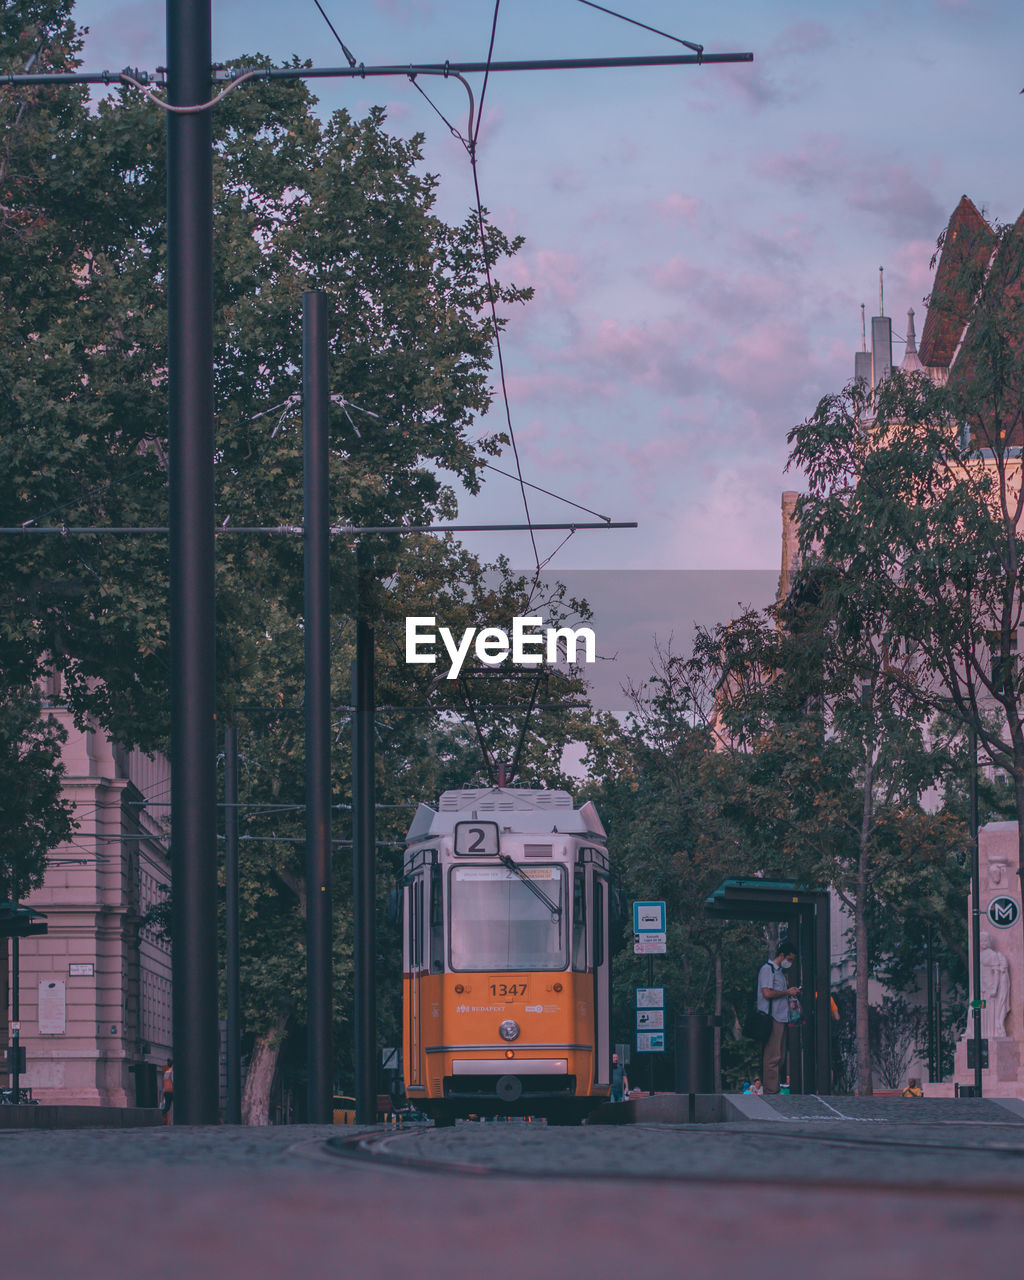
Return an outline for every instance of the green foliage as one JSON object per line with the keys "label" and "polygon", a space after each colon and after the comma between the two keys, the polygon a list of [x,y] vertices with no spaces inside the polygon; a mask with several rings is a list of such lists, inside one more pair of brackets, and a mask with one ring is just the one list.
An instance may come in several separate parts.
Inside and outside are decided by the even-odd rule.
{"label": "green foliage", "polygon": [[[393,137],[380,107],[358,120],[341,110],[325,120],[303,82],[252,82],[227,97],[211,115],[214,139],[216,524],[297,525],[302,521],[301,310],[305,290],[323,289],[329,301],[331,519],[356,526],[430,523],[457,514],[449,474],[476,491],[481,461],[499,452],[504,438],[480,433],[478,422],[489,406],[493,332],[485,259],[501,311],[526,301],[532,291],[501,281],[501,265],[520,245],[486,220],[483,248],[475,211],[453,226],[434,213],[437,179],[421,169],[421,137]],[[84,89],[0,87],[0,345],[0,525],[165,526],[167,522],[166,116],[131,89],[118,90],[90,112]],[[239,727],[244,812],[242,854],[243,1001],[251,1034],[276,1026],[284,1009],[298,1028],[304,1018],[302,540],[224,535],[216,541],[218,722]],[[164,749],[168,734],[168,571],[165,537],[12,536],[0,561],[0,667],[4,688],[25,690],[45,668],[61,671],[68,704],[81,723],[91,714],[121,743]],[[481,756],[466,720],[465,689],[402,662],[404,616],[435,612],[454,630],[545,608],[552,621],[585,615],[585,604],[556,591],[544,603],[502,563],[487,571],[451,539],[406,536],[366,539],[376,582],[362,603],[377,632],[379,838],[381,1030],[390,1044],[397,1040],[400,948],[383,906],[400,870],[400,845],[415,802],[480,777]],[[331,545],[332,705],[337,709],[334,751],[337,1063],[347,1075],[351,989],[349,673],[359,595],[355,539],[335,537]],[[54,70],[74,67],[81,44],[67,0],[42,0],[0,13],[0,70]],[[563,746],[586,727],[581,714],[545,709],[581,693],[572,673],[550,676],[523,753],[522,780],[559,785]],[[525,713],[522,687],[474,677],[478,701],[502,704],[486,712],[494,753],[509,758]],[[11,759],[56,760],[53,731],[11,719]],[[25,883],[37,883],[40,852],[60,831],[57,813],[23,860]],[[255,56],[232,60],[238,67],[271,65]]]}
{"label": "green foliage", "polygon": [[[724,924],[705,916],[704,901],[726,876],[750,874],[755,868],[728,810],[709,730],[693,722],[690,704],[680,683],[681,669],[667,654],[655,679],[634,693],[634,711],[624,726],[609,716],[596,720],[586,762],[592,786],[588,791],[611,835],[613,869],[627,912],[613,958],[613,1039],[632,1043],[635,1029],[634,987],[647,984],[647,958],[633,955],[631,902],[635,900],[665,900],[668,926],[666,955],[654,959],[654,982],[665,986],[668,1018],[691,1008],[713,1014],[720,1003],[723,1018],[722,1061],[724,1080],[735,1085],[751,1065],[757,1050],[738,1036],[765,948],[764,933],[746,924]],[[631,1079],[645,1087],[647,1068],[634,1059]]]}
{"label": "green foliage", "polygon": [[1024,364],[1021,345],[1024,320],[1024,226],[997,228],[995,257],[963,262],[951,291],[964,302],[959,321],[968,326],[947,383],[938,387],[927,376],[896,373],[872,397],[857,385],[822,400],[813,416],[790,433],[791,460],[807,474],[810,492],[798,505],[802,543],[830,562],[844,565],[857,591],[886,622],[886,633],[914,653],[913,676],[906,687],[927,712],[975,729],[983,751],[1014,783],[1016,812],[1024,816],[1024,682],[1014,649],[1024,598],[1024,503],[1019,456],[1024,437]]}
{"label": "green foliage", "polygon": [[62,797],[64,770],[60,752],[67,733],[51,715],[44,715],[39,697],[32,691],[20,694],[0,690],[0,890],[5,898],[17,901],[42,883],[47,851],[70,838],[77,826],[72,817],[73,805]]}

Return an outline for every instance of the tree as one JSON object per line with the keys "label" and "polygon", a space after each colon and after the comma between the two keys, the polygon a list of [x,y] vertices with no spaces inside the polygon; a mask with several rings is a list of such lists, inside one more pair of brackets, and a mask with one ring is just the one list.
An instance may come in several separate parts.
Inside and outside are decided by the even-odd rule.
{"label": "tree", "polygon": [[[635,1028],[634,987],[647,983],[647,962],[632,953],[632,918],[628,904],[634,900],[665,900],[668,921],[667,953],[655,961],[655,981],[665,987],[668,1012],[698,1009],[722,1017],[722,1035],[716,1035],[716,1077],[737,1086],[750,1069],[750,1044],[741,1041],[739,1027],[746,1013],[763,944],[752,926],[708,919],[704,902],[725,876],[751,873],[748,851],[723,806],[727,801],[708,729],[695,722],[682,668],[669,650],[659,652],[653,679],[630,690],[632,709],[624,725],[609,715],[596,718],[586,759],[590,795],[611,835],[612,867],[627,914],[613,943],[613,1024],[617,1038],[630,1042]],[[662,1075],[661,1057],[652,1066]]]}
{"label": "tree", "polygon": [[920,797],[948,770],[949,758],[942,743],[927,742],[923,730],[924,714],[905,684],[906,658],[889,634],[885,618],[840,566],[807,553],[786,600],[766,611],[748,611],[734,622],[699,632],[689,671],[690,686],[704,691],[699,702],[739,780],[732,807],[750,833],[751,848],[760,848],[763,870],[834,889],[850,913],[855,942],[857,1092],[871,1093],[868,978],[881,957],[869,944],[869,922],[874,910],[891,912],[936,846],[948,857],[963,833],[951,815],[924,813]]}
{"label": "tree", "polygon": [[[214,109],[216,490],[217,526],[297,524],[301,521],[300,318],[302,291],[316,287],[330,295],[331,473],[332,517],[352,525],[418,524],[455,515],[457,499],[443,472],[476,489],[482,460],[500,449],[501,437],[477,434],[477,420],[490,405],[489,366],[494,336],[485,274],[520,247],[486,220],[482,238],[475,211],[452,227],[434,214],[437,178],[421,172],[420,138],[392,137],[380,108],[358,122],[343,110],[324,121],[303,82],[247,83]],[[0,170],[0,468],[8,482],[0,493],[0,525],[165,526],[166,522],[165,116],[132,90],[119,90],[91,112],[83,89],[0,87],[6,146]],[[303,1019],[301,882],[296,876],[299,829],[282,818],[302,802],[301,744],[295,712],[302,699],[301,547],[298,539],[225,536],[217,542],[218,719],[243,727],[245,800],[274,807],[252,811],[244,870],[245,1002],[261,1096],[285,1027]],[[153,750],[167,743],[167,542],[157,537],[11,535],[0,563],[0,646],[5,680],[26,687],[45,669],[60,671],[69,704],[80,720],[91,714],[119,740]],[[380,802],[406,804],[466,776],[471,750],[446,688],[409,676],[386,645],[393,620],[430,602],[468,620],[497,593],[510,607],[523,597],[514,583],[485,588],[478,565],[450,540],[381,536],[371,546],[379,587],[372,605],[387,721],[381,722]],[[81,45],[68,0],[42,0],[0,14],[0,68],[74,68]],[[333,705],[346,706],[357,576],[355,539],[332,541]],[[524,759],[524,777],[555,776],[572,721],[544,711]],[[342,900],[334,945],[340,1007],[350,966],[349,917]],[[346,805],[349,771],[344,713],[340,713],[334,801]],[[527,300],[531,291],[494,279],[495,300],[502,308]],[[433,718],[399,708],[437,704]],[[233,66],[270,65],[258,56],[233,60]],[[402,833],[397,815],[381,839]]]}
{"label": "tree", "polygon": [[4,692],[0,696],[0,893],[9,900],[17,901],[43,882],[46,852],[70,838],[75,828],[72,804],[62,797],[63,768],[60,752],[67,733],[52,716],[42,713],[41,702],[34,690],[22,695]]}
{"label": "tree", "polygon": [[925,716],[940,716],[973,731],[989,762],[1011,780],[1019,832],[1020,871],[1024,875],[1024,681],[1015,648],[1024,605],[1024,493],[1020,452],[1024,439],[1024,222],[996,229],[991,253],[960,255],[948,290],[959,351],[943,386],[922,375],[896,373],[872,394],[859,384],[821,400],[813,416],[790,433],[791,459],[808,477],[809,493],[797,504],[801,546],[842,569],[884,625],[885,634],[913,657],[900,678],[905,697],[916,702]]}

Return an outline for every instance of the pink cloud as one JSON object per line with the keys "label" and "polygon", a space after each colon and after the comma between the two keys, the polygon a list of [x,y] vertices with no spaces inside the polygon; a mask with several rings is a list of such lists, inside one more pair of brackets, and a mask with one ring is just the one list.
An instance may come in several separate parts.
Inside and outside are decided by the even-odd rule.
{"label": "pink cloud", "polygon": [[835,36],[825,25],[815,20],[807,19],[792,24],[784,29],[770,47],[769,54],[774,57],[783,57],[793,55],[801,55],[822,50],[835,44]]}
{"label": "pink cloud", "polygon": [[579,299],[586,279],[586,260],[581,254],[548,250],[540,250],[526,258],[527,274],[537,290],[537,296],[543,302],[553,302],[566,307]]}
{"label": "pink cloud", "polygon": [[759,175],[809,195],[831,190],[843,196],[852,207],[874,214],[883,220],[891,234],[902,237],[931,230],[940,231],[945,219],[942,208],[926,184],[909,163],[882,155],[861,153],[851,149],[843,136],[835,134],[807,135],[799,146],[763,159],[757,166]]}
{"label": "pink cloud", "polygon": [[166,45],[166,27],[162,6],[157,7],[147,0],[130,0],[125,3],[108,10],[89,24],[86,46],[87,66],[110,63],[123,66],[126,62],[148,68],[164,61]]}
{"label": "pink cloud", "polygon": [[374,7],[405,25],[411,25],[425,21],[433,20],[435,16],[434,6],[425,0],[373,0]]}
{"label": "pink cloud", "polygon": [[656,212],[667,221],[683,220],[690,223],[694,222],[702,206],[702,202],[696,197],[686,196],[679,192],[674,191],[655,203],[654,207]]}
{"label": "pink cloud", "polygon": [[652,277],[654,284],[660,289],[670,292],[682,292],[703,286],[707,276],[706,271],[688,259],[676,256],[655,268]]}

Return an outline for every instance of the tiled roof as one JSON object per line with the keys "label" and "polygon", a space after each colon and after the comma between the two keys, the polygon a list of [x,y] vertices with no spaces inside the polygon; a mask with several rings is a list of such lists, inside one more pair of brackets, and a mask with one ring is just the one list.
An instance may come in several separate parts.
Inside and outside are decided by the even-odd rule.
{"label": "tiled roof", "polygon": [[946,232],[921,340],[919,355],[922,364],[928,367],[948,368],[953,358],[969,313],[971,300],[966,294],[965,277],[969,276],[972,268],[983,266],[992,252],[996,239],[995,233],[968,197],[964,195],[951,216]]}
{"label": "tiled roof", "polygon": [[[986,279],[983,297],[977,303],[983,310],[981,320],[976,313],[965,333],[950,376],[950,386],[965,385],[985,408],[968,416],[972,439],[979,447],[1021,447],[1024,443],[1024,390],[1021,384],[1021,356],[1024,345],[1024,217],[1023,213],[1014,226],[1003,237]],[[989,438],[998,431],[999,440]]]}

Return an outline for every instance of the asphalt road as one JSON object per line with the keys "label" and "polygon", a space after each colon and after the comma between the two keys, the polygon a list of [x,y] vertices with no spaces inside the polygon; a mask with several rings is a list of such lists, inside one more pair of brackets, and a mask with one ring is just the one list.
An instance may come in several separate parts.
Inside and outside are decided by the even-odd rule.
{"label": "asphalt road", "polygon": [[[1021,1276],[1024,1256],[1024,1124],[1012,1120],[981,1123],[817,1120],[689,1126],[646,1125],[565,1129],[519,1123],[461,1124],[452,1129],[414,1128],[372,1139],[373,1131],[321,1127],[0,1131],[0,1268],[6,1276],[89,1280],[320,1276],[477,1280],[638,1277],[646,1280],[757,1276],[759,1280],[935,1280],[979,1274],[990,1280]],[[370,1153],[353,1149],[353,1138],[369,1139]]]}

